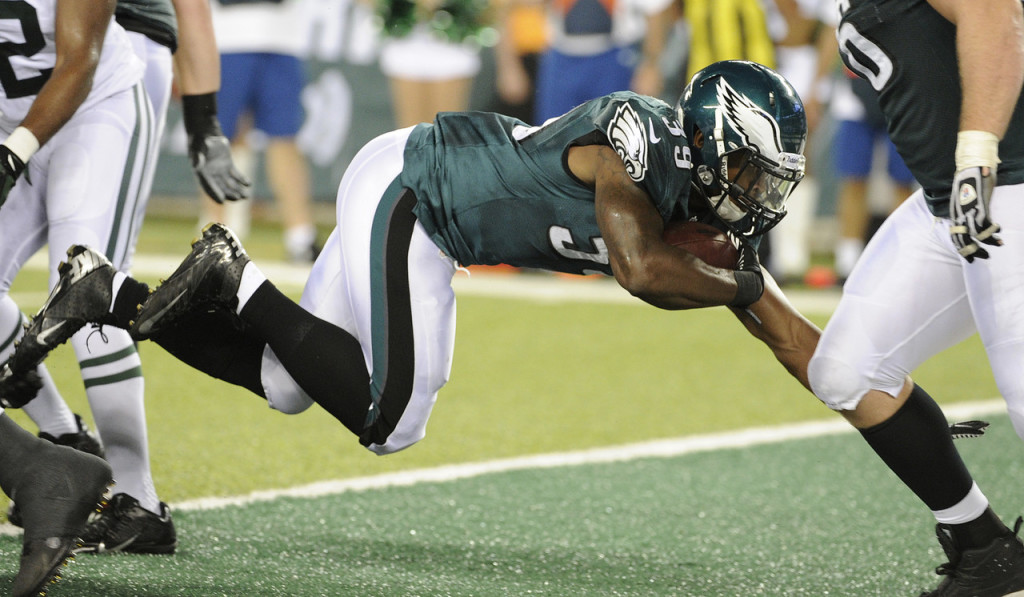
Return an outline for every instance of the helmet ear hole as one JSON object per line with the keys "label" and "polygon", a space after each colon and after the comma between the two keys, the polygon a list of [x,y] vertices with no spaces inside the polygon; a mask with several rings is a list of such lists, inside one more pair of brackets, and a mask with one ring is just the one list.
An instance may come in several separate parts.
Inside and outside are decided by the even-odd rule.
{"label": "helmet ear hole", "polygon": [[698,128],[694,129],[693,139],[692,143],[693,147],[699,150],[704,147],[705,139],[703,132]]}

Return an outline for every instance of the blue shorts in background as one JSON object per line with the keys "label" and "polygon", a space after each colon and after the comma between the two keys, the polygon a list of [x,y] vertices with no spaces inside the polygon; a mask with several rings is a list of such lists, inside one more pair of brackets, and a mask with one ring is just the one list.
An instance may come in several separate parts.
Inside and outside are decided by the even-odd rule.
{"label": "blue shorts in background", "polygon": [[223,53],[221,57],[221,88],[217,95],[219,117],[225,136],[232,140],[236,136],[239,117],[246,112],[252,115],[254,127],[272,137],[296,137],[304,119],[301,96],[306,81],[304,67],[300,58],[289,55],[269,53]]}
{"label": "blue shorts in background", "polygon": [[913,176],[905,164],[883,128],[874,127],[862,121],[843,120],[839,123],[834,142],[835,167],[838,175],[845,178],[868,178],[872,167],[874,152],[877,141],[884,139],[884,146],[887,152],[887,172],[894,182],[905,185],[913,183]]}

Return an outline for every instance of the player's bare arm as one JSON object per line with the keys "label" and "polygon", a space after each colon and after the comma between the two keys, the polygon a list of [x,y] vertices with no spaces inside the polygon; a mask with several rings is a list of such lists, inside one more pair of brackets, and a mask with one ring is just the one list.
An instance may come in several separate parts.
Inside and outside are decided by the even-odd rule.
{"label": "player's bare arm", "polygon": [[68,121],[89,94],[102,49],[106,31],[110,24],[116,2],[112,0],[58,0],[56,12],[56,63],[49,80],[44,84],[21,125],[33,133],[40,145],[44,144]]}
{"label": "player's bare arm", "polygon": [[960,130],[976,130],[990,132],[1000,138],[1005,134],[1012,113],[1020,95],[1024,78],[1024,16],[1020,0],[994,0],[983,2],[968,0],[928,0],[930,5],[945,18],[957,26],[957,50],[963,94]]}
{"label": "player's bare arm", "polygon": [[173,3],[177,14],[179,45],[174,55],[175,79],[180,92],[184,95],[204,94],[218,91],[220,86],[220,66],[219,53],[216,43],[210,8],[208,0],[174,0]]}
{"label": "player's bare arm", "polygon": [[175,77],[182,99],[183,118],[188,138],[188,154],[194,173],[207,195],[219,203],[247,198],[251,192],[251,182],[235,166],[232,160],[229,141],[223,134],[217,114],[216,94],[220,87],[220,58],[216,42],[209,0],[172,0],[177,16],[179,44],[174,56]]}
{"label": "player's bare arm", "polygon": [[759,300],[746,308],[732,308],[733,312],[753,336],[759,339],[769,347],[779,362],[803,385],[810,391],[807,373],[808,365],[816,347],[821,333],[820,329],[796,310],[784,295],[771,276],[766,273],[764,292]]}
{"label": "player's bare arm", "polygon": [[597,221],[608,249],[611,268],[618,283],[633,295],[659,308],[678,310],[723,305],[735,299],[737,287],[732,271],[711,267],[683,250],[665,243],[662,238],[663,222],[647,193],[633,182],[620,158],[610,146],[595,146],[574,147],[570,150],[569,165],[575,176],[595,188],[595,205]]}

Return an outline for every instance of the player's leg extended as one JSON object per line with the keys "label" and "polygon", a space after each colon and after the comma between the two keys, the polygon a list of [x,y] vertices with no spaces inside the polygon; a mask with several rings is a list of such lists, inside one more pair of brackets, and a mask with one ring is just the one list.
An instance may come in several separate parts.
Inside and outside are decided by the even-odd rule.
{"label": "player's leg extended", "polygon": [[[825,331],[808,369],[813,391],[831,408],[840,411],[859,429],[884,460],[933,511],[943,510],[961,501],[973,483],[952,445],[944,417],[924,391],[906,383],[910,372],[934,354],[969,337],[974,331],[957,254],[947,252],[945,227],[935,224],[918,193],[891,216],[868,245],[844,288],[844,296]],[[918,447],[924,454],[918,459],[911,446],[895,447],[901,440],[899,422],[920,421],[914,436],[923,439]],[[956,474],[937,474],[948,467],[957,470]],[[936,452],[941,445],[944,457],[938,458]],[[890,435],[893,446],[886,445]]]}
{"label": "player's leg extended", "polygon": [[[419,226],[410,210],[415,201],[411,194],[389,183],[401,170],[403,146],[409,130],[385,134],[368,144],[355,158],[340,185],[337,206],[338,228],[330,237],[308,280],[301,306],[328,324],[311,327],[311,337],[322,333],[324,346],[333,347],[309,358],[294,358],[296,351],[279,345],[267,334],[273,352],[264,359],[264,383],[271,406],[289,412],[303,408],[310,397],[342,421],[374,451],[385,453],[401,449],[420,439],[437,392],[446,381],[450,367],[454,333],[454,295],[450,285],[455,265],[441,254]],[[247,318],[256,301],[264,299],[259,292],[241,312]],[[339,366],[347,370],[343,375],[330,372]],[[276,313],[263,306],[263,313]]]}
{"label": "player's leg extended", "polygon": [[[963,590],[991,589],[1019,581],[1017,567],[1024,565],[1024,548],[993,511],[956,450],[941,409],[923,389],[909,381],[909,373],[933,355],[969,337],[975,330],[963,275],[964,268],[970,268],[953,249],[945,226],[935,223],[918,192],[896,210],[870,242],[844,289],[844,297],[824,333],[808,370],[813,391],[831,408],[841,410],[890,469],[929,507],[938,522],[938,535],[951,561],[940,590],[967,582]],[[981,585],[971,585],[971,578],[981,579]]]}

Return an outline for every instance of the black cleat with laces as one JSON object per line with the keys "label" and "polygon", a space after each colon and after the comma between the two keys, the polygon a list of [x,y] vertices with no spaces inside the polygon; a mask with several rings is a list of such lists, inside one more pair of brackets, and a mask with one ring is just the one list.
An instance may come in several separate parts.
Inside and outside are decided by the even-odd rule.
{"label": "black cleat with laces", "polygon": [[108,503],[89,524],[82,535],[81,547],[76,552],[101,554],[109,553],[174,554],[177,544],[176,532],[167,503],[160,502],[160,516],[143,508],[135,498],[123,493],[117,493],[111,497]]}
{"label": "black cleat with laces", "polygon": [[221,224],[214,223],[206,226],[201,237],[192,243],[192,250],[175,271],[153,291],[139,309],[138,315],[129,328],[130,335],[137,340],[149,338],[174,322],[184,314],[200,308],[233,308],[237,303],[236,293],[240,284],[243,269],[250,260],[240,242],[232,231]]}
{"label": "black cleat with laces", "polygon": [[[84,246],[76,245],[67,250],[68,259],[58,266],[59,278],[46,301],[26,327],[24,335],[16,344],[16,348],[3,369],[14,376],[22,376],[35,369],[53,349],[63,343],[87,323],[102,323],[110,320],[109,309],[112,298],[112,282],[115,271],[110,262],[100,253]],[[4,377],[0,376],[0,387]]]}
{"label": "black cleat with laces", "polygon": [[1024,578],[1024,544],[1017,536],[1024,519],[1018,517],[1012,532],[998,537],[985,547],[959,550],[947,524],[937,524],[936,533],[940,544],[950,560],[936,569],[936,573],[945,577],[934,592],[921,593],[921,597],[1002,597],[1010,595],[1024,595]]}

